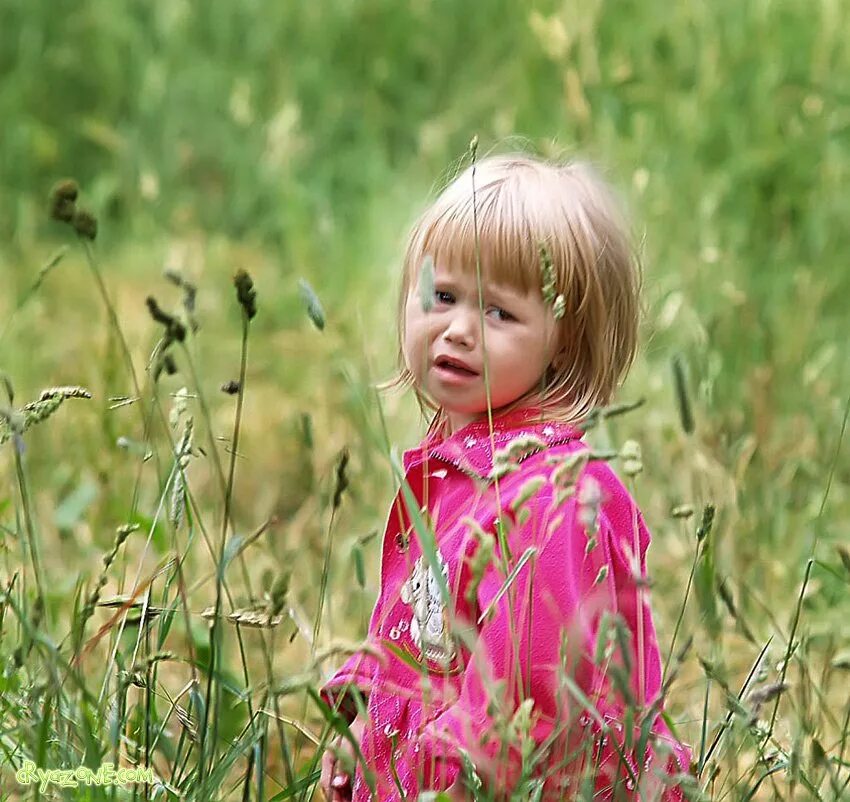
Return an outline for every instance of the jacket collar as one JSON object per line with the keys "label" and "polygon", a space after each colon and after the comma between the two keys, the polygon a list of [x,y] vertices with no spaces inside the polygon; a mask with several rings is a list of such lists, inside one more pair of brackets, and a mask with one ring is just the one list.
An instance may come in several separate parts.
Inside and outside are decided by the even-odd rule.
{"label": "jacket collar", "polygon": [[[490,429],[487,419],[473,421],[446,438],[438,432],[430,434],[416,447],[403,453],[403,462],[405,473],[412,467],[428,459],[450,464],[471,475],[487,480],[493,467],[493,445],[497,454],[514,441],[527,436],[536,438],[548,447],[581,438],[583,432],[574,426],[553,420],[544,419],[541,410],[537,408],[527,408],[506,413],[493,418],[493,435],[491,440]],[[542,449],[539,445],[535,447],[532,440],[529,448],[523,449],[513,461],[518,462]]]}

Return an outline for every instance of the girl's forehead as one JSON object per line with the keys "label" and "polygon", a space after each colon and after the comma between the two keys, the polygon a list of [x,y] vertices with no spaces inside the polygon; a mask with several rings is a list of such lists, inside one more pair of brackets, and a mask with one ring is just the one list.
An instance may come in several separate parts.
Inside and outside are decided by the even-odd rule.
{"label": "girl's forehead", "polygon": [[[477,272],[475,264],[454,264],[442,261],[434,263],[434,273],[436,281],[446,281],[455,284],[473,288],[477,287]],[[504,294],[517,295],[523,295],[527,294],[519,281],[510,281],[507,276],[501,275],[497,272],[482,265],[481,270],[481,284],[489,290]]]}

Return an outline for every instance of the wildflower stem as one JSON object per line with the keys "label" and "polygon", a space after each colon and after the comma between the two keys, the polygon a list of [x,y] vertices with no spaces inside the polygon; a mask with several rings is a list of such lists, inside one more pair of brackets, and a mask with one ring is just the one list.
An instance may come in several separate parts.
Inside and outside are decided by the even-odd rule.
{"label": "wildflower stem", "polygon": [[332,548],[333,528],[336,511],[333,507],[328,525],[326,536],[326,544],[320,581],[320,586],[316,618],[314,622],[313,635],[311,647],[311,657],[315,656],[315,651],[318,644],[318,639],[320,632],[324,604],[324,600],[327,590],[327,585],[329,573]]}
{"label": "wildflower stem", "polygon": [[[228,526],[231,516],[232,496],[244,398],[248,347],[249,316],[243,310],[239,390],[237,396],[237,405],[231,447],[230,459],[225,494],[218,562],[219,569],[216,575],[216,589],[215,616],[210,636],[211,640],[211,663],[215,658],[215,645],[220,645],[222,587],[224,571],[224,552]],[[217,742],[221,691],[221,682],[215,681],[216,697],[215,702],[216,714],[213,719],[212,740],[213,747]],[[205,712],[205,720],[208,715],[210,707],[209,684]],[[246,586],[250,586],[243,558],[241,562],[245,574]],[[208,681],[212,681],[213,673],[212,665]],[[206,721],[202,730],[206,731]]]}
{"label": "wildflower stem", "polygon": [[94,277],[106,309],[111,324],[119,341],[124,359],[133,384],[135,395],[140,398],[142,397],[140,386],[136,374],[131,355],[113,304],[110,298],[99,267],[93,253],[91,243],[84,238],[80,237],[84,252],[91,271]]}
{"label": "wildflower stem", "polygon": [[[276,630],[272,629],[270,633],[270,646],[265,652],[265,660],[269,687],[272,691],[272,698],[275,714],[275,719],[280,743],[281,755],[288,786],[293,786],[295,781],[288,740],[283,725],[278,695],[273,692],[274,684],[273,659],[274,651],[274,643]],[[263,710],[267,707],[269,693],[267,691],[259,708]],[[267,729],[267,717],[263,717],[264,721],[263,728]],[[262,767],[266,764],[261,764],[258,768],[258,772],[262,775]]]}
{"label": "wildflower stem", "polygon": [[27,541],[39,598],[45,600],[43,576],[41,566],[39,548],[33,520],[29,490],[20,450],[15,443],[14,449],[16,474],[20,493]]}
{"label": "wildflower stem", "polygon": [[675,650],[675,646],[679,631],[687,605],[699,556],[700,545],[697,541],[692,565],[688,579],[684,596],[672,637],[662,676],[662,686],[667,676],[670,663]]}
{"label": "wildflower stem", "polygon": [[48,274],[59,264],[64,257],[68,249],[67,246],[63,246],[42,266],[35,280],[20,298],[15,307],[6,318],[0,331],[0,343],[2,343],[17,315],[37,292],[41,287]]}

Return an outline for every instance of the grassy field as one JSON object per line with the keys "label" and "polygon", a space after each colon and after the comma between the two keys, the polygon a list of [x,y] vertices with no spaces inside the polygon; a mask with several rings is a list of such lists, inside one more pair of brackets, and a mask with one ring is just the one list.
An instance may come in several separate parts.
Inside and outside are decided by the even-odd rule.
{"label": "grassy field", "polygon": [[[644,462],[633,488],[654,536],[649,562],[662,653],[693,638],[667,702],[680,734],[701,758],[700,786],[708,799],[850,799],[850,471],[845,434],[850,376],[847,346],[850,236],[850,6],[834,0],[698,3],[321,0],[308,4],[5,0],[0,7],[0,372],[0,790],[0,800],[31,793],[14,780],[25,759],[53,768],[136,762],[168,781],[158,798],[310,799],[315,738],[329,735],[311,689],[363,635],[378,585],[379,531],[396,483],[386,453],[415,445],[425,430],[412,397],[382,396],[386,438],[372,384],[393,372],[396,347],[393,315],[405,227],[461,161],[474,134],[484,150],[522,148],[546,155],[582,154],[598,162],[628,200],[645,267],[643,351],[618,400],[645,400],[634,412],[605,419],[587,437],[601,448],[638,440]],[[48,217],[49,189],[67,175],[81,184],[78,206],[94,212],[100,228],[94,243]],[[232,284],[238,269],[249,272],[257,292],[257,316],[249,320]],[[684,432],[671,365],[681,363],[695,426]],[[130,787],[48,791],[67,799],[130,798]],[[186,329],[185,340],[152,319],[145,301],[150,295]],[[57,385],[86,387],[92,398],[70,398],[24,407]],[[299,279],[312,286],[325,312],[322,331],[310,320]],[[780,682],[789,687],[758,710],[754,692]],[[696,539],[704,507],[717,509],[709,537]],[[339,465],[345,448],[347,486],[340,496]],[[240,393],[225,394],[221,385],[242,378]],[[692,518],[672,517],[682,503],[694,507]],[[122,607],[96,604],[134,593]]]}

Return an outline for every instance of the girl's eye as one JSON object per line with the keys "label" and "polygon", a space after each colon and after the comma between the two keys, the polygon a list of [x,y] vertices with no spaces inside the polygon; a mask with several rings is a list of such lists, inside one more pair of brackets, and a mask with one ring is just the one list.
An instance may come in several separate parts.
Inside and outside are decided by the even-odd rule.
{"label": "girl's eye", "polygon": [[487,311],[493,311],[497,312],[500,320],[507,322],[515,319],[510,313],[503,309],[499,307],[494,307],[489,308],[491,309]]}
{"label": "girl's eye", "polygon": [[434,294],[437,301],[441,303],[449,303],[453,300],[453,296],[450,292],[442,291],[437,290]]}

